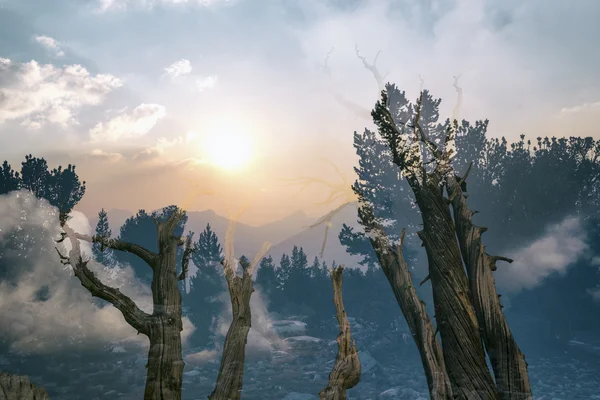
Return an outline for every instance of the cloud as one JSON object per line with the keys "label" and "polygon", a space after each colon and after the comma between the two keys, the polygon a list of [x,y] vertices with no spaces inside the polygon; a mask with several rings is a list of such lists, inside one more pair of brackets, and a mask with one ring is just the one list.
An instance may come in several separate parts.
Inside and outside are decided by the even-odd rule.
{"label": "cloud", "polygon": [[109,11],[123,11],[132,8],[139,8],[147,10],[151,10],[158,5],[195,5],[203,7],[211,7],[230,4],[233,0],[99,0],[98,5],[97,12],[101,13]]}
{"label": "cloud", "polygon": [[206,76],[208,77],[199,78],[196,80],[196,84],[198,88],[200,91],[204,91],[212,88],[216,85],[217,81],[217,76]]}
{"label": "cloud", "polygon": [[[42,354],[80,348],[95,348],[99,346],[118,343],[147,348],[148,340],[128,325],[119,311],[111,305],[99,306],[93,302],[90,294],[73,275],[71,266],[62,266],[55,251],[53,238],[58,238],[60,230],[56,209],[43,200],[39,200],[25,190],[0,196],[0,245],[2,249],[2,268],[14,272],[0,281],[0,313],[2,320],[0,327],[0,339],[7,340],[13,351]],[[130,297],[146,312],[152,312],[152,298],[150,289],[135,278],[133,270],[129,266],[108,268],[91,260],[88,265],[103,283],[117,288]],[[27,249],[29,257],[23,257],[18,247],[7,246],[8,242],[16,237],[27,241],[31,233],[40,239],[33,248]],[[87,219],[82,213],[74,212],[68,224],[83,233],[89,233],[91,228]],[[188,319],[184,317],[182,339],[185,343],[195,328]],[[90,254],[90,245],[82,243],[82,252]]]}
{"label": "cloud", "polygon": [[[273,324],[268,311],[268,302],[256,286],[250,301],[252,317],[251,328],[248,335],[248,340],[246,346],[246,355],[269,355],[274,348],[282,349],[286,347],[284,343],[276,332],[272,328]],[[230,296],[228,291],[224,290],[218,298],[224,305],[224,312],[217,318],[217,322],[214,329],[214,333],[224,339],[230,326],[232,318],[232,312]]]}
{"label": "cloud", "polygon": [[174,80],[180,76],[184,76],[190,74],[192,70],[192,66],[190,61],[186,59],[182,59],[175,62],[169,66],[164,68],[166,74],[171,77],[172,80]]}
{"label": "cloud", "polygon": [[586,102],[570,107],[562,108],[556,117],[552,121],[556,128],[557,129],[563,132],[569,132],[569,135],[573,136],[577,135],[588,136],[594,133],[600,121],[600,101],[594,102]]}
{"label": "cloud", "polygon": [[588,289],[587,292],[592,298],[593,300],[599,302],[600,304],[600,288],[596,288],[598,289]]}
{"label": "cloud", "polygon": [[166,110],[164,106],[156,104],[141,104],[130,112],[125,110],[105,123],[100,122],[90,130],[90,137],[92,142],[104,142],[102,141],[114,142],[126,139],[132,139],[139,138],[146,135],[157,123],[160,119],[164,118],[166,114]]}
{"label": "cloud", "polygon": [[114,76],[109,74],[99,74],[93,75],[80,65],[66,65],[60,68],[50,64],[41,65],[34,60],[24,63],[14,63],[7,59],[1,59],[0,64],[0,122],[12,120],[22,120],[21,125],[31,128],[39,128],[48,123],[58,124],[64,127],[76,124],[75,114],[85,106],[92,106],[101,104],[109,93],[122,86],[122,82]]}
{"label": "cloud", "polygon": [[[133,159],[142,160],[149,160],[164,155],[165,151],[168,149],[184,145],[189,145],[197,140],[197,134],[194,132],[187,132],[186,135],[182,136],[181,135],[171,139],[164,137],[159,137],[156,141],[155,145],[145,149],[134,156]],[[178,164],[186,160],[178,159],[176,163]]]}
{"label": "cloud", "polygon": [[547,277],[555,273],[564,274],[568,267],[584,256],[589,247],[585,230],[580,218],[568,217],[558,224],[549,227],[543,236],[535,240],[530,244],[516,251],[513,256],[514,262],[511,264],[499,266],[495,277],[499,285],[511,291],[515,291],[532,288],[539,284]]}
{"label": "cloud", "polygon": [[173,139],[168,139],[164,137],[157,138],[155,145],[146,149],[134,156],[134,159],[151,159],[159,156],[164,154],[165,150],[182,144],[186,141],[184,139],[181,135]]}
{"label": "cloud", "polygon": [[204,364],[208,362],[214,361],[218,359],[219,353],[216,349],[205,349],[198,352],[190,354],[184,357],[184,361],[188,364],[192,364],[199,365]]}
{"label": "cloud", "polygon": [[114,153],[104,152],[103,150],[99,149],[94,149],[89,153],[88,152],[87,156],[92,158],[106,161],[111,163],[115,163],[120,161],[123,160],[124,156],[120,153]]}
{"label": "cloud", "polygon": [[48,36],[43,35],[39,35],[34,37],[35,41],[47,49],[53,52],[56,57],[62,57],[65,55],[64,51],[60,48],[60,43],[53,38]]}

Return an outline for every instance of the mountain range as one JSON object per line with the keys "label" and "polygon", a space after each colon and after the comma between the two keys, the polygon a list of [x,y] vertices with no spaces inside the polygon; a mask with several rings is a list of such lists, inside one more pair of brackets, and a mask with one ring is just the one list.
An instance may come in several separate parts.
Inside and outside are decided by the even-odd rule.
{"label": "mountain range", "polygon": [[[326,227],[325,223],[312,227],[321,218],[313,219],[309,217],[302,211],[297,211],[282,219],[260,226],[253,226],[238,222],[235,231],[235,251],[238,256],[245,255],[251,259],[266,241],[272,244],[269,253],[277,264],[284,253],[290,254],[294,246],[302,247],[307,255],[310,264],[315,256],[319,256],[325,237]],[[359,258],[348,254],[343,246],[339,243],[338,235],[344,223],[350,226],[358,227],[356,220],[356,208],[348,205],[331,219],[325,247],[321,261],[326,261],[329,266],[334,261],[338,264],[344,264],[349,267],[358,266]],[[211,210],[187,212],[188,220],[185,230],[195,232],[195,238],[210,224],[212,229],[217,235],[222,245],[224,244],[225,234],[229,223],[229,219]],[[128,210],[116,209],[107,210],[109,224],[114,236],[118,236],[119,229],[134,213]],[[96,227],[98,216],[88,216],[91,227]]]}

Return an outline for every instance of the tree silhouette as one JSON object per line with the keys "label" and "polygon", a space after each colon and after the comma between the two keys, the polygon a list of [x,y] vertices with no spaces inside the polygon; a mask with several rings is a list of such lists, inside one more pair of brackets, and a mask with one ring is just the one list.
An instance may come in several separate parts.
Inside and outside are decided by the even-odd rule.
{"label": "tree silhouette", "polygon": [[6,160],[4,162],[0,170],[0,194],[6,194],[12,191],[19,190],[21,182],[19,173],[13,170]]}
{"label": "tree silhouette", "polygon": [[[94,258],[98,263],[108,266],[111,266],[114,262],[114,254],[113,249],[103,248],[101,243],[92,243],[92,250]],[[95,230],[95,236],[101,237],[109,239],[112,235],[109,225],[107,212],[103,209],[97,214],[99,218]]]}

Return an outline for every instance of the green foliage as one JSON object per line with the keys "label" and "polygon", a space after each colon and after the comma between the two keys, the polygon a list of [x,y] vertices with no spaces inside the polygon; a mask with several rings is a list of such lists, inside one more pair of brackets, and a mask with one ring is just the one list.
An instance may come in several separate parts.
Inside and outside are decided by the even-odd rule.
{"label": "green foliage", "polygon": [[[115,261],[114,256],[114,252],[112,249],[104,248],[98,243],[92,243],[92,250],[95,260],[100,263],[106,266],[112,266]],[[107,212],[103,209],[97,214],[99,218],[95,230],[95,235],[106,238],[110,238],[112,235],[109,225]]]}
{"label": "green foliage", "polygon": [[[158,252],[158,243],[157,226],[155,220],[164,221],[178,208],[174,204],[148,214],[145,210],[141,209],[133,216],[127,219],[120,229],[119,239],[131,243],[137,244],[153,252]],[[137,277],[143,282],[147,284],[151,284],[153,275],[151,267],[136,256],[127,252],[115,251],[115,257],[118,262],[122,264],[129,264],[134,270]],[[179,236],[183,235],[185,225],[187,222],[187,215],[184,215],[179,222],[174,231],[174,235]],[[183,254],[183,247],[181,246],[177,249],[178,255],[178,265],[180,265]]]}
{"label": "green foliage", "polygon": [[13,170],[6,160],[4,161],[0,170],[0,194],[6,194],[12,191],[19,190],[21,182],[19,173]]}
{"label": "green foliage", "polygon": [[208,223],[205,230],[201,232],[196,243],[194,243],[194,252],[192,255],[192,260],[196,267],[201,268],[205,267],[210,263],[217,263],[221,261],[223,252],[217,236]]}
{"label": "green foliage", "polygon": [[61,165],[49,171],[47,161],[43,158],[37,158],[30,154],[25,156],[25,160],[22,164],[20,174],[12,169],[6,160],[0,169],[0,194],[5,194],[15,190],[24,189],[31,191],[36,197],[46,199],[52,205],[58,208],[61,213],[68,214],[82,198],[85,193],[85,182],[80,180],[75,170],[75,166],[70,164],[64,170]]}

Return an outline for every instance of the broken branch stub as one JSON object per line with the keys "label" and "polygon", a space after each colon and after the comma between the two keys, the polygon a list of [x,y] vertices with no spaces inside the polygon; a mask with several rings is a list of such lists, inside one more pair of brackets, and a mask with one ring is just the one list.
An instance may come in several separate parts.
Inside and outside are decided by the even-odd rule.
{"label": "broken branch stub", "polygon": [[338,347],[338,351],[334,365],[329,377],[328,385],[319,394],[321,400],[346,400],[346,390],[357,385],[360,379],[361,371],[361,366],[355,341],[351,338],[350,325],[344,308],[342,292],[342,273],[345,266],[342,265],[335,268],[331,271],[331,276],[333,287],[333,299],[336,311],[336,316],[339,326],[340,332],[337,338]]}
{"label": "broken branch stub", "polygon": [[[208,396],[209,400],[239,400],[243,387],[243,379],[245,359],[245,350],[247,339],[251,326],[251,296],[254,291],[252,279],[253,272],[260,261],[266,254],[271,246],[266,241],[251,262],[245,261],[242,257],[239,261],[242,272],[241,276],[237,276],[234,255],[234,238],[236,219],[230,219],[225,240],[225,257],[222,262],[225,276],[229,291],[232,310],[232,321],[225,338],[221,362],[216,384],[212,393]],[[242,210],[235,218],[241,214]]]}

